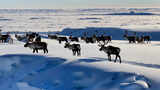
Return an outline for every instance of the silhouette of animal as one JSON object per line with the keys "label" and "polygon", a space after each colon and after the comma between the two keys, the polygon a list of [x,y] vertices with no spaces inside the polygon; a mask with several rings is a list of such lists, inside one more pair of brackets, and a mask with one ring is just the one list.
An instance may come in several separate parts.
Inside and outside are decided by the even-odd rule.
{"label": "silhouette of animal", "polygon": [[32,43],[27,42],[24,46],[24,47],[28,47],[32,49],[33,49],[33,53],[35,53],[35,50],[38,54],[38,50],[43,50],[45,52],[43,53],[48,53],[47,44],[46,42],[30,42]]}
{"label": "silhouette of animal", "polygon": [[94,43],[95,42],[93,38],[91,37],[86,37],[85,40],[86,43]]}
{"label": "silhouette of animal", "polygon": [[7,41],[10,36],[11,35],[0,35],[0,42],[3,43],[7,42]]}
{"label": "silhouette of animal", "polygon": [[83,36],[79,38],[82,38],[80,39],[86,42],[87,43],[95,43],[94,38],[92,37],[87,37]]}
{"label": "silhouette of animal", "polygon": [[151,37],[149,36],[142,36],[145,42],[146,41],[148,43],[152,42],[151,41]]}
{"label": "silhouette of animal", "polygon": [[110,36],[102,36],[100,37],[96,37],[96,41],[98,42],[103,41],[103,42],[108,41],[106,42],[111,42],[112,37]]}
{"label": "silhouette of animal", "polygon": [[119,47],[115,47],[110,45],[108,46],[103,45],[99,45],[100,47],[99,51],[104,51],[108,56],[109,61],[111,61],[111,55],[116,55],[115,61],[114,62],[118,61],[117,60],[118,57],[119,59],[121,64],[121,56],[119,55],[121,50],[120,49]]}
{"label": "silhouette of animal", "polygon": [[27,37],[24,35],[19,35],[15,34],[16,39],[19,41],[25,40],[26,42]]}
{"label": "silhouette of animal", "polygon": [[70,41],[74,41],[79,42],[79,41],[78,37],[74,37],[70,36],[69,39]]}
{"label": "silhouette of animal", "polygon": [[124,39],[125,37],[129,42],[130,43],[136,43],[136,36],[132,36],[124,35]]}
{"label": "silhouette of animal", "polygon": [[56,35],[48,35],[48,38],[53,39],[57,39],[59,37]]}
{"label": "silhouette of animal", "polygon": [[63,41],[68,42],[68,41],[67,37],[58,37],[57,39],[61,45],[62,40]]}
{"label": "silhouette of animal", "polygon": [[77,54],[77,56],[80,56],[81,54],[81,48],[80,44],[75,44],[65,43],[65,44],[64,48],[68,48],[68,49],[72,50],[74,56],[75,55]]}
{"label": "silhouette of animal", "polygon": [[139,43],[144,43],[144,38],[140,37],[137,36],[136,38],[136,42]]}
{"label": "silhouette of animal", "polygon": [[40,36],[38,34],[33,32],[34,33],[27,33],[26,35],[28,43],[29,42],[33,42],[36,36]]}
{"label": "silhouette of animal", "polygon": [[41,36],[36,36],[35,41],[36,42],[41,42]]}
{"label": "silhouette of animal", "polygon": [[104,36],[104,37],[106,41],[111,42],[112,38],[112,36]]}

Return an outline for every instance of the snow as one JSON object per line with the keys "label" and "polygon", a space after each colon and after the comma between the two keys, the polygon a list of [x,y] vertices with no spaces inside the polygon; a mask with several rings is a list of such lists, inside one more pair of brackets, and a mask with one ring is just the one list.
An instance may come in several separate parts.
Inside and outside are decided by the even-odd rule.
{"label": "snow", "polygon": [[[160,10],[155,8],[156,9],[128,9],[123,8],[119,9],[86,9],[66,10],[61,10],[57,9],[53,10],[45,9],[43,10],[39,9],[35,10],[29,9],[28,10],[24,9],[17,10],[13,9],[14,10],[6,9],[8,10],[2,9],[0,11],[1,15],[0,16],[0,27],[1,27],[3,31],[7,32],[8,31],[33,31],[40,32],[57,31],[61,31],[66,28],[77,28],[96,27],[111,27],[128,29],[135,30],[152,31],[150,30],[156,31],[160,29],[160,24],[159,26],[160,20],[160,14],[158,13]],[[131,12],[133,12],[142,14],[151,13],[151,15],[107,15],[110,14],[119,13],[121,14]]]}
{"label": "snow", "polygon": [[[31,49],[24,47],[24,42],[17,41],[14,36],[14,34],[11,35],[14,40],[13,44],[4,43],[0,43],[0,84],[0,90],[159,90],[160,78],[159,79],[160,72],[160,68],[159,53],[160,49],[159,34],[159,28],[158,22],[159,16],[113,16],[89,15],[85,16],[79,15],[83,13],[86,14],[94,14],[98,12],[105,15],[104,11],[108,11],[110,13],[117,13],[115,9],[89,9],[83,10],[81,9],[77,11],[64,11],[62,10],[58,11],[50,10],[49,14],[43,11],[34,13],[30,11],[24,11],[12,12],[8,10],[8,13],[3,13],[0,17],[10,19],[13,21],[6,21],[0,22],[3,31],[20,31],[22,35],[23,32],[31,30],[36,32],[37,31],[43,36],[42,41],[47,42],[48,46],[49,53],[44,55],[43,51],[33,54]],[[72,32],[72,36],[81,36],[83,32],[87,31],[91,35],[97,30],[99,31],[97,35],[101,35],[106,31],[108,35],[112,35],[113,41],[107,45],[112,45],[121,48],[121,53],[122,63],[112,61],[108,61],[107,56],[104,52],[100,52],[99,49],[100,48],[97,43],[91,44],[87,44],[81,40],[78,44],[81,44],[81,56],[73,56],[71,50],[64,48],[64,42],[60,45],[57,40],[52,40],[45,37],[47,32],[51,30],[54,31],[59,31],[59,34],[68,36]],[[140,36],[144,31],[152,35],[152,42],[148,44],[130,44],[125,40],[123,38],[124,30],[129,30],[131,34],[136,30]],[[145,11],[149,11],[152,13],[159,11],[159,9],[139,9]],[[87,23],[95,19],[102,23]],[[122,10],[120,13],[124,13],[122,11],[126,11],[128,12],[129,9],[119,9]],[[147,23],[152,30],[146,28],[148,27],[143,23]],[[105,21],[110,22],[110,24],[104,24]],[[68,12],[72,12],[72,15],[68,14]],[[129,26],[120,26],[123,24]],[[144,28],[140,29],[138,28],[139,26]],[[158,27],[154,28],[155,24]],[[135,8],[130,10],[136,10]],[[49,25],[50,29],[47,28]],[[59,27],[61,25],[64,27]],[[131,29],[132,27],[136,29]],[[1,12],[4,10],[0,10]],[[54,13],[56,12],[60,14]],[[89,26],[91,27],[84,27]]]}
{"label": "snow", "polygon": [[4,47],[0,47],[3,53],[0,57],[2,61],[1,62],[1,68],[0,70],[2,79],[1,77],[0,83],[3,83],[0,87],[1,89],[12,90],[24,90],[28,89],[33,90],[79,90],[79,89],[84,90],[125,90],[142,90],[146,89],[151,90],[158,90],[160,81],[159,78],[159,58],[158,51],[159,47],[154,45],[160,42],[153,42],[150,44],[130,44],[126,41],[113,40],[109,45],[119,46],[122,50],[121,54],[122,60],[122,64],[111,62],[108,61],[105,53],[100,52],[97,44],[87,44],[83,42],[80,42],[82,49],[82,56],[78,57],[76,56],[72,56],[72,52],[69,50],[64,48],[64,43],[59,45],[58,41],[47,39],[42,40],[48,43],[49,54],[44,54],[41,52],[38,54],[32,54],[32,50],[23,47],[24,43],[17,41],[14,38],[15,44],[1,44],[1,46],[9,45],[4,49]]}

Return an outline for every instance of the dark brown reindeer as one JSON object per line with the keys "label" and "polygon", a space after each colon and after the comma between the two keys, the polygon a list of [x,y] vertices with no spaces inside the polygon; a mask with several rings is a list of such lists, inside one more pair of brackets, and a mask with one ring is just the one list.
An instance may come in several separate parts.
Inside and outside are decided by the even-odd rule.
{"label": "dark brown reindeer", "polygon": [[67,42],[66,41],[64,48],[68,48],[68,49],[72,50],[74,56],[75,54],[76,56],[76,52],[78,57],[79,56],[81,55],[81,49],[80,44],[71,44]]}
{"label": "dark brown reindeer", "polygon": [[69,39],[71,41],[79,42],[79,38],[78,37],[74,37],[70,36]]}
{"label": "dark brown reindeer", "polygon": [[136,36],[136,42],[139,43],[143,44],[144,42],[144,38],[142,37]]}
{"label": "dark brown reindeer", "polygon": [[25,35],[19,35],[15,34],[15,38],[19,41],[25,40],[26,42],[27,38]]}
{"label": "dark brown reindeer", "polygon": [[130,42],[128,43],[136,43],[136,38],[137,32],[134,32],[134,35],[130,36],[129,37],[128,32],[129,31],[125,30],[125,34],[122,36]]}
{"label": "dark brown reindeer", "polygon": [[11,36],[9,35],[0,35],[0,42],[3,43],[7,42],[7,39]]}
{"label": "dark brown reindeer", "polygon": [[144,43],[146,40],[147,44],[151,42],[151,37],[149,36],[142,36],[144,40]]}
{"label": "dark brown reindeer", "polygon": [[115,61],[114,62],[118,61],[117,60],[118,57],[119,59],[121,64],[121,56],[119,55],[120,53],[120,48],[119,47],[115,47],[110,45],[109,46],[105,46],[105,44],[101,44],[101,43],[97,46],[101,46],[100,47],[99,51],[104,51],[108,56],[109,61],[111,61],[111,55],[116,55]]}
{"label": "dark brown reindeer", "polygon": [[24,46],[24,47],[28,47],[32,49],[33,49],[33,53],[35,53],[35,50],[38,54],[38,50],[43,50],[45,52],[43,53],[48,53],[47,44],[46,42],[27,42]]}
{"label": "dark brown reindeer", "polygon": [[129,42],[130,43],[136,43],[136,36],[132,36],[124,35],[123,37],[127,39]]}
{"label": "dark brown reindeer", "polygon": [[99,37],[96,37],[97,42],[103,41],[105,44],[106,40],[107,42],[111,42],[112,38],[111,36],[103,36],[103,35]]}
{"label": "dark brown reindeer", "polygon": [[53,39],[57,39],[59,37],[56,35],[52,35],[48,34],[48,38]]}
{"label": "dark brown reindeer", "polygon": [[58,37],[57,39],[59,42],[60,45],[62,41],[68,42],[68,41],[67,37]]}

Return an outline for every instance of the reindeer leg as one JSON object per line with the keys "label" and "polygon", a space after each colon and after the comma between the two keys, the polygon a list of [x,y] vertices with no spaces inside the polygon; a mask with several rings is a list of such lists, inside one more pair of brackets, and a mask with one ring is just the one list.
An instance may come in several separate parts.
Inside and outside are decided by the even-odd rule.
{"label": "reindeer leg", "polygon": [[114,62],[118,61],[117,60],[118,55],[117,54]]}
{"label": "reindeer leg", "polygon": [[38,49],[36,49],[37,54],[38,53]]}
{"label": "reindeer leg", "polygon": [[118,55],[120,62],[121,64],[121,57],[122,56]]}
{"label": "reindeer leg", "polygon": [[108,60],[111,61],[111,57],[112,56],[108,55]]}
{"label": "reindeer leg", "polygon": [[72,49],[73,55],[75,55],[75,51],[73,50]]}
{"label": "reindeer leg", "polygon": [[33,53],[35,53],[35,49],[33,49]]}
{"label": "reindeer leg", "polygon": [[80,57],[81,54],[79,49],[79,53],[78,51]]}
{"label": "reindeer leg", "polygon": [[111,58],[111,54],[110,57],[110,61],[112,61]]}
{"label": "reindeer leg", "polygon": [[48,54],[48,49],[47,48],[45,49]]}
{"label": "reindeer leg", "polygon": [[46,52],[46,51],[47,50],[43,49],[45,55]]}
{"label": "reindeer leg", "polygon": [[76,52],[74,50],[73,54],[75,57]]}

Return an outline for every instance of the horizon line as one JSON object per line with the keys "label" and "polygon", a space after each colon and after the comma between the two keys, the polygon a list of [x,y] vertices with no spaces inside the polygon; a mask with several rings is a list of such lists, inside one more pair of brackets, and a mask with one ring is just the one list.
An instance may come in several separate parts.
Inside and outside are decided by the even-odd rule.
{"label": "horizon line", "polygon": [[105,8],[101,7],[96,7],[94,8],[0,8],[0,10],[5,9],[11,9],[15,10],[20,9],[18,10],[25,9],[45,9],[43,10],[47,9],[45,10],[49,9],[47,10],[52,9],[59,9],[66,10],[64,9],[69,10],[83,9],[132,9],[130,8],[137,9],[160,9],[160,7],[103,7]]}

